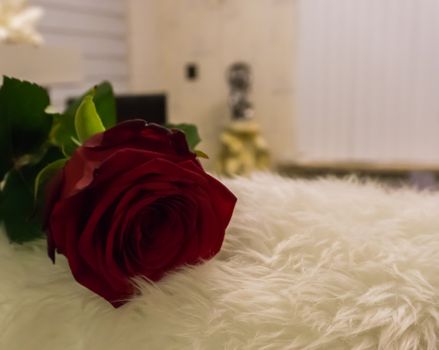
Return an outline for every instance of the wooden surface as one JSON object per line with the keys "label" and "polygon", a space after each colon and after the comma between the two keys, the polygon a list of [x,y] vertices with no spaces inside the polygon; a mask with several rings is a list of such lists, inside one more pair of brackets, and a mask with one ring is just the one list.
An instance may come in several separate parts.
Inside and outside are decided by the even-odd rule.
{"label": "wooden surface", "polygon": [[278,169],[284,173],[307,173],[311,174],[316,173],[332,173],[336,174],[357,173],[361,173],[381,175],[404,175],[415,172],[424,172],[439,173],[439,164],[415,163],[386,163],[364,162],[354,162],[346,161],[344,162],[305,162],[289,163],[279,164]]}

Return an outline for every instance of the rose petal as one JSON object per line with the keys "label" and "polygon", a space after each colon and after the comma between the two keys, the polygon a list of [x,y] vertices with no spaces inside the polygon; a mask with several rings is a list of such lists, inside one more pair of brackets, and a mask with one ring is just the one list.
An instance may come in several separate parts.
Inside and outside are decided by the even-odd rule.
{"label": "rose petal", "polygon": [[178,213],[179,225],[180,229],[184,234],[185,236],[181,246],[179,255],[176,256],[174,261],[168,266],[170,268],[182,265],[195,263],[199,254],[200,245],[198,233],[198,227],[199,221],[198,212],[199,204],[194,201],[192,196],[186,196],[178,207],[172,208]]}
{"label": "rose petal", "polygon": [[187,144],[184,134],[180,131],[170,130],[156,124],[150,123],[149,124],[142,120],[130,120],[119,124],[103,133],[94,136],[84,144],[84,148],[96,148],[103,149],[108,148],[113,149],[120,149],[129,148],[146,150],[164,154],[168,156],[172,155],[187,156],[192,155]]}
{"label": "rose petal", "polygon": [[174,266],[174,262],[179,253],[184,245],[185,233],[184,235],[185,229],[181,226],[181,222],[176,214],[168,213],[168,221],[164,221],[151,227],[151,220],[146,220],[147,224],[144,225],[143,232],[147,231],[151,231],[152,241],[148,247],[144,247],[144,253],[142,256],[142,266],[143,264],[142,274],[152,280],[159,280],[165,271],[169,270],[170,266]]}
{"label": "rose petal", "polygon": [[[53,239],[58,251],[64,254],[68,257],[68,261],[72,274],[77,281],[108,300],[114,300],[117,305],[117,300],[121,299],[121,296],[128,297],[132,292],[132,288],[127,282],[121,281],[113,281],[109,283],[102,277],[100,273],[96,273],[95,269],[84,260],[78,250],[78,232],[81,232],[81,212],[84,208],[83,198],[76,196],[69,200],[57,204],[52,214],[50,224]],[[65,211],[71,211],[72,215],[63,215]]]}
{"label": "rose petal", "polygon": [[50,217],[52,214],[52,212],[59,199],[62,188],[63,183],[64,173],[63,169],[57,173],[48,184],[46,187],[46,203],[44,208],[43,217],[43,223],[44,229],[48,231],[47,234],[48,254],[52,261],[55,262],[55,252],[56,244],[52,232],[49,227],[50,223]]}
{"label": "rose petal", "polygon": [[[122,252],[126,249],[126,237],[135,233],[131,228],[131,232],[127,232],[127,227],[129,230],[131,224],[136,216],[156,199],[153,197],[147,197],[131,206],[130,207],[129,211],[125,211],[125,216],[121,212],[117,217],[122,219],[117,221],[117,225],[113,224],[106,239],[105,250],[105,266],[113,266],[115,270],[121,271],[121,275],[132,276],[139,270],[130,263],[128,266],[119,266],[114,258],[114,254],[115,250],[122,251]],[[119,244],[115,244],[116,240],[119,240]],[[121,244],[122,239],[125,244]]]}
{"label": "rose petal", "polygon": [[209,259],[218,253],[221,248],[224,238],[224,230],[218,218],[216,207],[214,208],[209,197],[202,193],[203,194],[197,196],[200,204],[201,210],[199,214],[198,229],[200,245],[198,259]]}
{"label": "rose petal", "polygon": [[[211,201],[215,206],[215,210],[219,218],[218,222],[222,222],[221,229],[225,229],[228,225],[232,215],[237,199],[235,195],[226,187],[219,181],[206,173],[202,173],[205,179],[203,186],[206,189]],[[179,166],[193,172],[200,172],[199,168],[195,166],[193,162],[189,161],[185,161],[181,163],[180,162]]]}
{"label": "rose petal", "polygon": [[139,130],[143,130],[147,123],[143,120],[138,119],[136,120],[132,120],[120,123],[108,130],[103,133],[96,134],[84,143],[83,148],[96,148],[100,147],[105,148],[109,147],[112,148],[118,148],[128,142],[134,138],[139,134]]}
{"label": "rose petal", "polygon": [[[95,232],[103,232],[107,235],[114,225],[111,224],[115,217],[119,217],[121,213],[127,216],[128,220],[132,219],[137,213],[137,211],[143,209],[143,207],[136,209],[131,202],[133,202],[136,196],[140,196],[144,192],[145,202],[141,205],[146,205],[155,200],[160,196],[175,193],[176,189],[172,187],[172,183],[162,183],[156,184],[156,188],[160,185],[162,185],[161,191],[154,191],[151,187],[154,183],[145,182],[132,186],[131,183],[131,177],[127,175],[127,177],[121,177],[118,182],[114,182],[112,187],[103,195],[94,207],[93,211],[88,218],[79,242],[84,258],[90,259],[90,264],[95,259],[92,251],[96,248],[94,244],[94,239],[99,239],[105,243],[107,237],[100,237]],[[110,224],[112,227],[97,227],[103,219],[108,221],[107,226]],[[115,230],[114,234],[118,233]]]}

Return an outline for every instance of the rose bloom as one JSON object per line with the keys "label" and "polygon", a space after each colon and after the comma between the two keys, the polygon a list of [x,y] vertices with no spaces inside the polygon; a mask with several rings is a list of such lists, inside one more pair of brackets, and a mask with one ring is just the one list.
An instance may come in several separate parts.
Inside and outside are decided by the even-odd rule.
{"label": "rose bloom", "polygon": [[78,282],[106,299],[116,307],[122,305],[135,291],[131,278],[137,276],[143,276],[152,281],[158,281],[167,272],[185,264],[195,264],[212,257],[220,250],[236,201],[235,196],[223,185],[204,171],[187,144],[185,136],[181,131],[171,130],[139,120],[122,123],[94,136],[77,149],[65,166],[51,182],[48,187],[47,222],[49,256],[54,260],[56,251],[66,256],[73,275]]}

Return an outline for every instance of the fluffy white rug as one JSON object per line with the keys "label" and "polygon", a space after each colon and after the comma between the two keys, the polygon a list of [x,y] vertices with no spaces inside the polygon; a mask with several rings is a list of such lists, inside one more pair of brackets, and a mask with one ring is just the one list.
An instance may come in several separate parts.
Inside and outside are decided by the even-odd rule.
{"label": "fluffy white rug", "polygon": [[175,272],[155,285],[142,284],[143,295],[116,310],[106,302],[73,281],[64,259],[52,266],[41,243],[23,247],[9,245],[3,235],[0,242],[0,349],[94,349],[147,349],[151,350],[186,349],[387,349],[437,349],[439,344],[439,193],[383,189],[373,184],[362,185],[354,181],[324,180],[310,182],[284,179],[270,175],[261,175],[249,180],[241,179],[226,181],[239,200],[222,252],[213,260],[203,265]]}

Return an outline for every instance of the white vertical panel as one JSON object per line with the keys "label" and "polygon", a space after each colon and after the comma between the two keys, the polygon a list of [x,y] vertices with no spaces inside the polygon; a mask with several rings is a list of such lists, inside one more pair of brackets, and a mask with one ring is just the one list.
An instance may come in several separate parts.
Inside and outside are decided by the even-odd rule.
{"label": "white vertical panel", "polygon": [[47,44],[60,47],[72,47],[80,50],[84,58],[85,80],[79,84],[65,84],[51,88],[52,102],[59,107],[63,106],[67,98],[78,95],[93,85],[107,79],[114,85],[116,93],[122,93],[128,91],[129,75],[128,63],[127,14],[126,3],[122,0],[30,0],[31,4],[42,6],[46,12],[39,27]]}
{"label": "white vertical panel", "polygon": [[300,160],[330,161],[335,160],[398,162],[439,162],[439,23],[439,2],[435,0],[298,0],[298,57],[296,69],[297,136]]}

